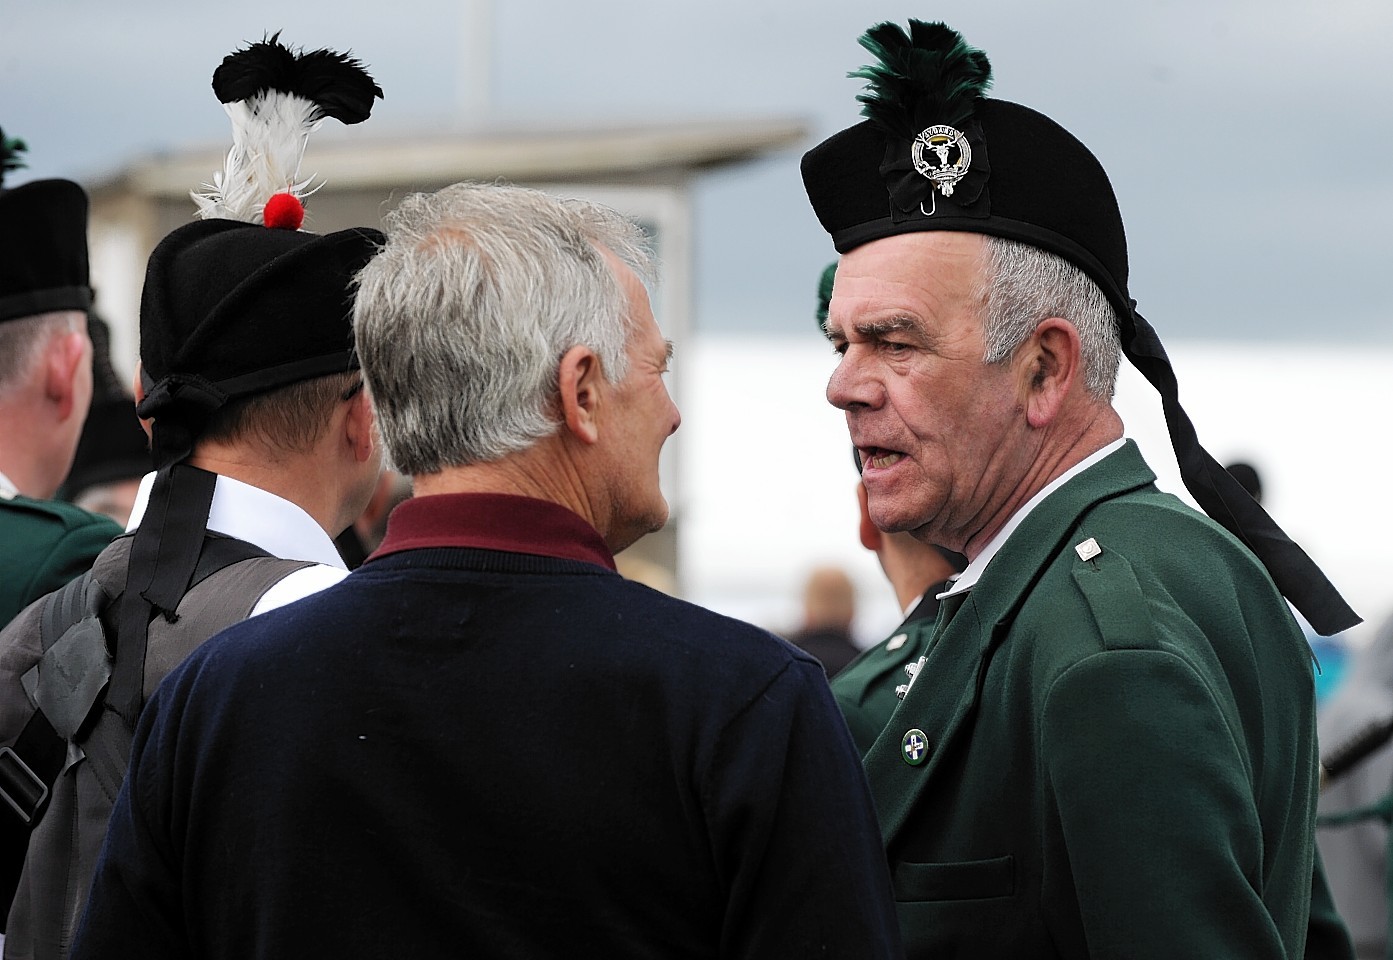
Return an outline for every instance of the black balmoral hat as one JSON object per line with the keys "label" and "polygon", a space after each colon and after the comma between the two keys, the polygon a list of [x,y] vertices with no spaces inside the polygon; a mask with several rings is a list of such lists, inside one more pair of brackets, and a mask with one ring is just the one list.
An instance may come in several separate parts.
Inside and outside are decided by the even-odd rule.
{"label": "black balmoral hat", "polygon": [[213,412],[229,400],[356,368],[352,329],[352,283],[357,272],[377,251],[384,238],[376,229],[354,228],[322,236],[223,219],[197,221],[173,231],[158,244],[149,261],[141,304],[141,358],[147,393],[138,410],[142,417],[154,417],[159,459],[182,458]]}
{"label": "black balmoral hat", "polygon": [[232,120],[233,145],[212,183],[192,195],[204,219],[176,229],[159,243],[149,259],[141,306],[141,359],[146,395],[138,407],[141,417],[154,418],[153,447],[158,466],[184,460],[212,414],[227,401],[356,367],[352,346],[351,289],[353,277],[383,243],[381,232],[363,227],[322,236],[299,231],[312,178],[301,178],[300,164],[308,136],[328,117],[351,125],[367,118],[382,92],[357,59],[328,49],[299,53],[281,44],[277,34],[227,55],[213,74],[212,88]]}
{"label": "black balmoral hat", "polygon": [[24,166],[18,155],[26,148],[21,140],[7,139],[0,130],[0,322],[60,310],[87,310],[91,303],[87,238],[88,198],[80,186],[68,180],[52,179],[33,181],[12,189],[3,188],[4,173]]}
{"label": "black balmoral hat", "polygon": [[859,42],[880,61],[849,74],[869,81],[859,100],[868,119],[830,137],[803,156],[802,175],[813,208],[841,254],[871,241],[913,232],[944,230],[985,234],[1023,242],[1058,255],[1081,269],[1100,287],[1116,311],[1123,352],[1159,392],[1183,481],[1204,511],[1243,541],[1266,566],[1280,590],[1321,634],[1331,634],[1361,622],[1317,566],[1199,443],[1192,423],[1179,402],[1175,375],[1161,342],[1129,295],[1126,238],[1116,198],[1102,165],[1080,141],[1054,121],[1025,106],[984,96],[990,84],[989,59],[944,24],[910,20],[909,32],[890,22],[872,27]]}

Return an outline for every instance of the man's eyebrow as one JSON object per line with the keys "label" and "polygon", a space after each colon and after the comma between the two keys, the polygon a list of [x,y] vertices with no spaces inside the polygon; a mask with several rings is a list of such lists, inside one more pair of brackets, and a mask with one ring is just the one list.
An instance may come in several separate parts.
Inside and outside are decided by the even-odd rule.
{"label": "man's eyebrow", "polygon": [[881,320],[867,321],[853,324],[853,328],[859,335],[869,338],[881,337],[895,332],[908,331],[923,334],[920,326],[913,318],[906,316],[897,316]]}
{"label": "man's eyebrow", "polygon": [[[877,339],[896,332],[911,331],[921,338],[927,339],[923,329],[917,321],[908,316],[898,316],[880,320],[872,320],[852,323],[848,325],[854,333],[864,339]],[[845,340],[847,335],[844,325],[830,320],[824,327],[824,334],[830,341]]]}
{"label": "man's eyebrow", "polygon": [[675,343],[671,340],[665,340],[666,347],[664,359],[665,363],[671,363],[674,357],[675,351]]}

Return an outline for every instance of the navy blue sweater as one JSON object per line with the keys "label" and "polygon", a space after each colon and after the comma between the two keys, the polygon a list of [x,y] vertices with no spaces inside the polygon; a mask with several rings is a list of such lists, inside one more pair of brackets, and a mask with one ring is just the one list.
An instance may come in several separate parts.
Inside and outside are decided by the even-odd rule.
{"label": "navy blue sweater", "polygon": [[772,635],[632,583],[594,562],[459,546],[417,548],[375,557],[335,588],[229,629],[199,650],[163,684],[140,721],[127,785],[119,799],[73,957],[586,957],[898,957],[898,932],[879,833],[857,755],[816,661]]}

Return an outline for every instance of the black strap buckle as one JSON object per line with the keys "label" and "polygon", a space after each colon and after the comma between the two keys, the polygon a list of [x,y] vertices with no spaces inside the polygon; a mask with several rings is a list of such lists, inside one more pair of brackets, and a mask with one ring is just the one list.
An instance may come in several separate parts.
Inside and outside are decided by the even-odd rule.
{"label": "black strap buckle", "polygon": [[31,824],[47,798],[49,792],[48,787],[24,760],[9,747],[0,747],[0,797],[10,806],[26,825]]}

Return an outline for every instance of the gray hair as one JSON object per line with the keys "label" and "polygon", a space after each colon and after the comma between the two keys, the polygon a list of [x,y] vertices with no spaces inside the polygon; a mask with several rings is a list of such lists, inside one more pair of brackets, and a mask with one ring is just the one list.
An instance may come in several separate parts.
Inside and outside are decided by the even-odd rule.
{"label": "gray hair", "polygon": [[0,394],[7,392],[27,373],[51,338],[57,335],[86,329],[86,315],[83,311],[67,310],[46,313],[0,322]]}
{"label": "gray hair", "polygon": [[459,183],[432,194],[412,194],[384,219],[387,244],[359,273],[354,313],[357,348],[388,456],[399,471],[409,475],[432,474],[449,467],[496,460],[529,447],[560,427],[556,398],[559,360],[574,345],[588,346],[599,356],[603,373],[612,383],[626,375],[630,302],[602,251],[610,252],[648,283],[654,268],[641,228],[615,211],[587,201],[560,199],[535,190],[496,184]]}
{"label": "gray hair", "polygon": [[1007,360],[1043,320],[1056,316],[1072,322],[1080,336],[1085,388],[1094,399],[1106,401],[1114,396],[1121,351],[1116,312],[1099,286],[1074,265],[1060,257],[1030,245],[989,235],[984,249],[984,290],[980,294],[986,305],[984,362],[995,363]]}

